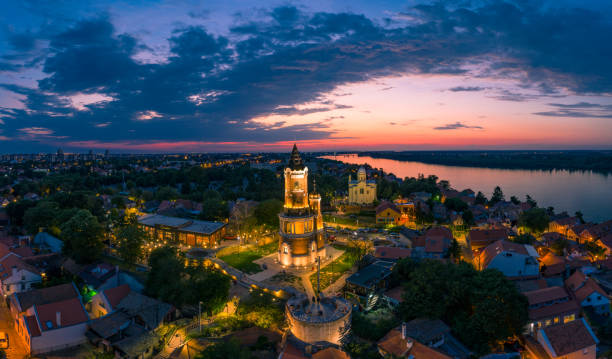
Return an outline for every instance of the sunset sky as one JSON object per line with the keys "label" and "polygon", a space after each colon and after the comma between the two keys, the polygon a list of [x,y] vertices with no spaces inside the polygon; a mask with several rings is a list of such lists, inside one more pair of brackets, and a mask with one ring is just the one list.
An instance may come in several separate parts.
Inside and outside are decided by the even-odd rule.
{"label": "sunset sky", "polygon": [[295,140],[303,150],[539,149],[612,149],[612,1],[527,0],[509,1],[336,1],[76,1],[7,1],[0,4],[0,152],[49,152],[61,147],[66,151],[168,152],[288,151]]}

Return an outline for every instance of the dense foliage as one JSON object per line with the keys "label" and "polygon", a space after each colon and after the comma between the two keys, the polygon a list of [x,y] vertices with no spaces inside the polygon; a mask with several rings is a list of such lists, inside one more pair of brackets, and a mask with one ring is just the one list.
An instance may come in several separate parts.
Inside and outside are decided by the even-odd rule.
{"label": "dense foliage", "polygon": [[151,252],[149,260],[150,271],[145,284],[145,290],[146,294],[172,304],[179,308],[185,305],[196,305],[202,300],[202,311],[206,313],[215,313],[223,309],[229,295],[230,279],[221,273],[213,269],[204,267],[186,267],[185,262],[179,255],[176,248],[167,246],[158,248]]}
{"label": "dense foliage", "polygon": [[521,333],[527,322],[527,299],[517,291],[516,286],[506,278],[501,272],[494,270],[477,271],[470,265],[464,262],[457,264],[426,261],[420,264],[415,264],[409,258],[401,261],[395,270],[395,275],[404,286],[403,302],[399,310],[401,318],[406,321],[418,318],[438,318],[450,325],[457,338],[478,353],[485,353],[498,342]]}

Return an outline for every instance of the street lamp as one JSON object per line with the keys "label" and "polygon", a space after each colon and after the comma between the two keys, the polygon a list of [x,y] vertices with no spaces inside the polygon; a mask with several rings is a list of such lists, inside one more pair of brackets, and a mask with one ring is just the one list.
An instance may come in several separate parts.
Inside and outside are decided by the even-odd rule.
{"label": "street lamp", "polygon": [[201,307],[202,301],[199,301],[198,306],[198,317],[199,329],[200,335],[202,332],[201,313]]}

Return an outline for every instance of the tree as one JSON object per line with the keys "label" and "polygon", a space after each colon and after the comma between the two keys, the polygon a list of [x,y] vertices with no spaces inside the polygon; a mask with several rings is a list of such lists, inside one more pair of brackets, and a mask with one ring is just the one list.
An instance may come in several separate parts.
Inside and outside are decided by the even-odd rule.
{"label": "tree", "polygon": [[584,243],[585,248],[587,251],[593,258],[604,257],[606,250],[605,248],[598,245],[596,241],[586,241],[588,242]]}
{"label": "tree", "polygon": [[525,233],[526,234],[521,234],[512,238],[512,242],[518,243],[521,244],[531,244],[535,243],[536,239],[533,235]]}
{"label": "tree", "polygon": [[[528,304],[527,300],[501,272],[493,270],[476,271],[471,264],[463,262],[457,264],[434,261],[426,261],[419,264],[410,272],[408,277],[402,278],[404,290],[402,303],[399,309],[401,319],[407,321],[417,318],[440,319],[449,324],[460,340],[477,353],[482,354],[487,352],[498,342],[520,334],[528,320],[527,310]],[[405,269],[405,265],[399,267]],[[401,261],[412,261],[405,259]]]}
{"label": "tree", "polygon": [[205,349],[195,356],[196,359],[225,359],[229,358],[236,359],[251,359],[251,353],[249,349],[241,346],[237,339],[233,338],[229,340],[224,340],[214,344],[207,346]]}
{"label": "tree", "polygon": [[494,190],[490,201],[489,202],[490,205],[493,205],[499,202],[504,201],[504,196],[503,192],[499,186],[496,186]]}
{"label": "tree", "polygon": [[199,215],[200,219],[211,221],[223,221],[227,219],[229,214],[228,204],[223,199],[219,193],[213,190],[207,190],[203,196],[202,211]]}
{"label": "tree", "polygon": [[194,305],[201,301],[202,303],[202,311],[215,314],[223,309],[227,302],[231,283],[228,277],[217,271],[207,268],[195,268],[188,271],[189,275],[185,288],[187,288],[185,302]]}
{"label": "tree", "polygon": [[103,241],[103,229],[96,218],[87,210],[79,210],[70,219],[61,226],[61,236],[64,242],[63,250],[65,254],[71,257],[78,263],[90,263],[95,261],[101,257],[104,246]]}
{"label": "tree", "polygon": [[455,238],[453,238],[450,246],[447,253],[448,257],[454,260],[455,261],[459,260],[461,257],[461,248],[458,242]]}
{"label": "tree", "polygon": [[28,209],[36,206],[36,202],[29,200],[19,200],[21,201],[13,202],[9,203],[6,208],[7,214],[10,220],[12,225],[18,226],[22,226],[24,218],[25,213]]}
{"label": "tree", "polygon": [[480,191],[476,195],[474,203],[476,204],[485,205],[488,201],[488,200],[484,194]]}
{"label": "tree", "polygon": [[510,200],[513,204],[517,205],[520,204],[520,200],[515,196],[511,196]]}
{"label": "tree", "polygon": [[468,205],[465,202],[458,198],[449,198],[445,200],[444,205],[448,210],[457,211],[455,212],[460,212],[464,211],[468,209]]}
{"label": "tree", "polygon": [[165,186],[158,189],[155,193],[155,197],[156,199],[161,201],[166,200],[173,200],[179,198],[179,194],[174,187]]}
{"label": "tree", "polygon": [[575,215],[579,220],[581,224],[585,224],[586,223],[584,219],[583,214],[581,211],[577,211],[576,210]]}
{"label": "tree", "polygon": [[537,207],[537,203],[531,196],[527,194],[526,197],[526,203],[528,203],[529,204],[531,208],[533,208]]}
{"label": "tree", "polygon": [[120,196],[115,196],[111,198],[111,204],[116,208],[121,209],[125,209],[126,207],[126,205],[124,197]]}
{"label": "tree", "polygon": [[30,234],[34,234],[38,233],[40,229],[44,229],[48,230],[57,225],[56,219],[60,208],[56,202],[48,201],[39,201],[36,206],[28,209],[25,212],[23,220],[26,231]]}
{"label": "tree", "polygon": [[145,242],[149,241],[149,234],[136,223],[130,223],[132,224],[127,224],[118,228],[116,232],[116,237],[118,244],[117,250],[120,257],[129,265],[134,265],[138,259],[142,257],[144,253],[143,246]]}
{"label": "tree", "polygon": [[151,268],[145,284],[145,290],[146,294],[179,307],[184,303],[184,293],[185,289],[183,280],[184,274],[184,262],[178,256],[177,248],[166,246],[152,251],[149,257],[149,265]]}
{"label": "tree", "polygon": [[544,232],[548,228],[549,222],[549,218],[545,210],[541,208],[532,208],[528,210],[521,213],[519,217],[519,225],[526,229],[528,233],[537,234]]}
{"label": "tree", "polygon": [[263,225],[269,228],[278,228],[279,224],[279,218],[278,216],[281,211],[283,207],[283,202],[279,200],[275,199],[271,199],[260,202],[256,207],[254,211],[254,215],[259,225]]}
{"label": "tree", "polygon": [[472,211],[468,209],[462,213],[462,218],[465,224],[467,225],[471,225],[475,224],[475,219]]}

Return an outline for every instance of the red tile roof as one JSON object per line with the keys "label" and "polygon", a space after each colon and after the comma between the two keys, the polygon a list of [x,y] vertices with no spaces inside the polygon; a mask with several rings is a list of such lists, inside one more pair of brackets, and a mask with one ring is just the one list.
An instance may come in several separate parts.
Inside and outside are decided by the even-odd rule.
{"label": "red tile roof", "polygon": [[383,202],[377,207],[376,208],[376,213],[377,215],[387,209],[390,209],[398,213],[399,214],[401,214],[401,212],[393,203],[387,202]]}
{"label": "red tile roof", "polygon": [[527,298],[530,306],[545,303],[550,301],[559,300],[566,298],[569,298],[569,295],[564,288],[557,286],[553,286],[546,288],[530,291],[523,293]]}
{"label": "red tile roof", "polygon": [[565,281],[565,285],[571,290],[575,290],[583,285],[587,278],[585,274],[582,271],[578,270],[573,274]]}
{"label": "red tile roof", "polygon": [[378,246],[380,247],[376,247],[374,255],[376,258],[387,259],[399,259],[406,258],[411,256],[411,249],[408,248],[394,247]]}
{"label": "red tile roof", "polygon": [[472,229],[468,234],[469,241],[472,248],[480,248],[485,247],[491,243],[500,240],[504,240],[508,239],[507,230],[503,229],[498,229],[484,230]]}
{"label": "red tile roof", "polygon": [[582,318],[565,324],[552,326],[541,329],[557,357],[563,356],[569,354],[585,349],[597,344],[598,340],[594,335],[588,325]]}
{"label": "red tile roof", "polygon": [[35,311],[42,328],[42,332],[52,329],[58,328],[57,321],[57,313],[60,313],[60,327],[70,326],[86,322],[88,317],[79,299],[77,298],[73,298],[62,301],[35,306]]}
{"label": "red tile roof", "polygon": [[36,337],[41,335],[40,329],[37,322],[36,317],[32,315],[33,316],[23,316],[26,325],[31,337]]}
{"label": "red tile roof", "polygon": [[282,359],[307,359],[303,352],[298,349],[292,344],[288,342],[285,347],[280,357]]}
{"label": "red tile roof", "polygon": [[39,270],[33,266],[25,262],[20,258],[15,255],[10,255],[0,261],[0,279],[4,280],[12,275],[12,270],[14,266],[19,270],[25,270],[35,274],[40,274]]}
{"label": "red tile roof", "polygon": [[403,357],[409,354],[415,359],[450,359],[452,358],[434,349],[428,347],[411,338],[403,339],[400,329],[396,328],[387,333],[377,344],[380,349],[384,352],[399,357]]}
{"label": "red tile roof", "polygon": [[402,286],[398,286],[396,287],[391,289],[384,292],[384,295],[395,300],[400,303],[403,302],[402,293],[403,295],[403,290]]}
{"label": "red tile roof", "polygon": [[120,286],[104,290],[104,295],[113,309],[130,293],[130,289],[129,285],[125,284]]}
{"label": "red tile roof", "polygon": [[565,282],[566,285],[573,294],[578,302],[581,303],[588,297],[594,293],[598,293],[604,297],[608,297],[606,293],[593,279],[586,277],[585,274],[578,270],[571,276]]}
{"label": "red tile roof", "polygon": [[530,255],[525,246],[525,245],[507,241],[503,240],[499,240],[489,245],[480,253],[480,260],[481,268],[487,268],[493,259],[499,254],[503,252],[508,252],[517,253],[525,255]]}

